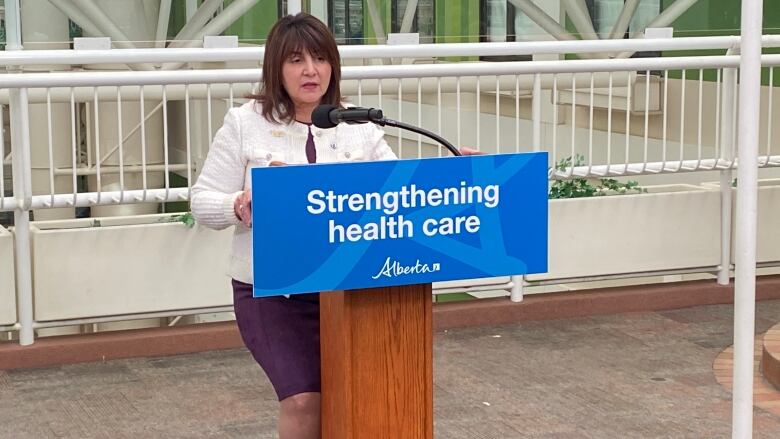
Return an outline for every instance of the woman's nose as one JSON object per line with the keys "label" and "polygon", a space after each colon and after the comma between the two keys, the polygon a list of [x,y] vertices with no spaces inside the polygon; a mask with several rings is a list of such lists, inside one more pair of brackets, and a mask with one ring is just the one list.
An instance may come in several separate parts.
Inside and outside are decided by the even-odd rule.
{"label": "woman's nose", "polygon": [[306,57],[304,61],[304,74],[308,74],[310,75],[315,73],[314,63],[312,58],[310,57]]}

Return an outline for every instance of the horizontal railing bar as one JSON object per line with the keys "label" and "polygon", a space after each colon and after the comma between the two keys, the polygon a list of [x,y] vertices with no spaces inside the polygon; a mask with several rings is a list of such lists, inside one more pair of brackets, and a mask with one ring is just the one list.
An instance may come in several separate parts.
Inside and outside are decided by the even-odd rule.
{"label": "horizontal railing bar", "polygon": [[[548,176],[550,180],[563,180],[571,178],[598,177],[606,177],[665,174],[714,170],[736,169],[738,165],[738,159],[733,161],[722,159],[690,159],[692,160],[657,162],[620,164],[576,166],[572,168],[567,168],[563,170],[551,169]],[[760,167],[775,167],[780,166],[780,156],[759,156],[759,162],[767,162]]]}
{"label": "horizontal railing bar", "polygon": [[[476,43],[454,43],[407,45],[346,45],[338,47],[341,57],[345,59],[376,58],[400,58],[518,55],[617,52],[731,49],[740,45],[740,36],[714,36],[710,37],[689,37],[654,39],[623,39]],[[0,52],[0,66],[49,65],[77,65],[111,63],[156,63],[258,61],[264,56],[264,46],[210,49],[198,48],[123,49],[101,50],[58,50],[8,51]],[[780,35],[765,35],[761,40],[764,47],[780,47]]]}
{"label": "horizontal railing bar", "polygon": [[509,291],[514,286],[514,282],[511,281],[507,282],[499,282],[492,284],[485,284],[481,283],[473,286],[452,287],[438,288],[433,287],[433,294],[467,293],[484,291],[503,290]]}
{"label": "horizontal railing bar", "polygon": [[[603,165],[579,166],[562,170],[550,170],[548,176],[549,180],[563,180],[573,178],[598,177],[612,177],[665,174],[728,169],[737,169],[738,161],[730,161],[722,159],[693,160]],[[55,194],[52,201],[52,195],[32,195],[31,209],[70,207],[83,207],[100,205],[129,204],[152,202],[184,201],[188,199],[189,188],[171,188],[169,189],[156,189],[101,192],[78,193],[74,200],[74,194]],[[780,156],[759,156],[759,162],[768,162],[761,167],[780,167]],[[18,208],[17,200],[12,197],[4,197],[3,202],[3,207],[0,211],[12,211]],[[185,165],[169,165],[173,166],[187,166]]]}
{"label": "horizontal railing bar", "polygon": [[557,285],[569,283],[577,283],[598,281],[637,278],[685,274],[708,273],[715,275],[719,268],[716,264],[715,266],[710,266],[694,267],[682,269],[675,269],[616,274],[607,275],[589,276],[562,278],[555,278],[535,281],[531,280],[527,281],[528,286],[536,286]]}
{"label": "horizontal railing bar", "polygon": [[75,319],[53,320],[44,322],[38,321],[34,322],[33,327],[37,329],[67,326],[74,325],[91,324],[104,323],[120,321],[137,320],[151,318],[160,318],[178,316],[230,312],[234,310],[232,305],[225,305],[223,306],[185,309],[155,312],[123,314],[109,316]]}
{"label": "horizontal railing bar", "polygon": [[[144,98],[149,101],[162,99],[162,91],[164,87],[167,100],[184,100],[188,87],[190,99],[206,99],[210,89],[211,99],[229,99],[232,84],[234,99],[245,99],[252,91],[253,85],[248,83],[215,83],[213,84],[190,84],[144,85]],[[79,86],[71,89],[66,87],[46,88],[32,88],[28,90],[28,99],[29,103],[58,102],[93,102],[97,96],[98,101],[116,101],[116,86],[103,87]],[[453,93],[460,87],[461,92],[475,92],[478,85],[475,77],[446,77],[442,78],[420,78],[431,80],[420,83],[423,93],[436,93],[440,87],[442,93]],[[378,81],[363,82],[358,79],[345,79],[341,83],[342,96],[354,96],[359,92],[364,95],[377,93],[380,86],[386,87],[397,84],[398,79],[388,78]],[[504,89],[513,88],[517,85],[520,90],[521,98],[531,98],[530,89],[533,83],[532,75],[516,79],[511,75],[498,79]],[[628,76],[635,76],[637,72],[600,72],[593,74],[595,86],[606,87],[610,76],[616,81],[625,83]],[[576,78],[578,82],[589,80],[592,74],[588,72],[557,74],[559,83],[569,83]],[[141,86],[129,86],[121,90],[122,102],[134,102],[139,100]],[[413,89],[417,86],[417,78],[401,78],[402,87]],[[542,88],[551,88],[553,81],[552,75],[541,75]],[[0,104],[9,104],[9,89],[0,89]],[[483,81],[480,86],[483,92],[494,90],[493,86]]]}
{"label": "horizontal railing bar", "polygon": [[[126,165],[121,167],[114,165],[102,165],[100,168],[100,174],[117,174],[121,172],[128,173],[155,172],[180,171],[185,171],[191,167],[186,164],[148,164],[144,167],[143,165]],[[86,167],[77,168],[76,173],[77,176],[97,175],[98,171],[96,166]],[[67,175],[72,177],[73,173],[73,168],[55,168],[54,173],[55,176]]]}
{"label": "horizontal railing bar", "polygon": [[[233,307],[229,305],[219,307],[193,308],[157,312],[116,315],[90,318],[55,320],[34,323],[35,329],[60,327],[74,325],[104,323],[152,318],[158,318],[228,312],[233,312]],[[718,270],[720,266],[704,266],[681,269],[661,270],[607,275],[549,279],[540,281],[527,281],[528,286],[539,286],[598,281],[685,274],[713,273]],[[460,292],[469,292],[510,289],[514,282],[478,285],[477,287],[445,288],[434,289],[433,294],[444,294]],[[14,331],[19,329],[19,323],[12,325],[0,326],[0,331]],[[758,263],[757,267],[774,267],[780,265],[780,261]]]}
{"label": "horizontal railing bar", "polygon": [[[90,324],[157,318],[215,313],[233,312],[233,306],[228,305],[219,307],[197,308],[184,309],[156,312],[125,314],[89,318],[54,320],[34,323],[35,329],[59,327],[74,325]],[[528,286],[541,286],[554,284],[573,283],[643,277],[701,273],[711,273],[717,270],[719,266],[706,266],[671,270],[663,270],[598,276],[554,279],[541,281],[529,281]],[[466,287],[460,288],[446,288],[434,289],[434,294],[445,294],[459,292],[472,292],[494,290],[502,290],[511,288],[513,282],[479,286],[471,288]],[[0,330],[18,330],[18,324],[0,328]],[[780,263],[770,263],[776,265]]]}
{"label": "horizontal railing bar", "polygon": [[[649,71],[659,70],[737,68],[740,60],[738,55],[718,56],[668,57],[588,60],[497,62],[379,66],[347,66],[342,69],[342,79],[370,79],[443,77],[460,76],[542,74],[588,72]],[[0,88],[21,88],[126,86],[188,84],[235,83],[257,82],[261,75],[261,69],[213,69],[205,70],[135,72],[131,71],[91,72],[16,73],[0,75]],[[762,63],[766,66],[780,65],[780,54],[762,55]]]}
{"label": "horizontal railing bar", "polygon": [[[74,198],[74,194],[54,194],[52,202],[52,195],[32,195],[30,210],[48,208],[75,207],[85,207],[101,205],[133,204],[149,202],[153,203],[188,200],[189,194],[189,188],[158,189],[114,191],[79,193]],[[0,211],[11,211],[17,209],[19,205],[16,199],[12,197],[4,198],[5,205]]]}
{"label": "horizontal railing bar", "polygon": [[[739,56],[734,55],[724,56],[671,57],[587,60],[495,62],[447,64],[398,65],[386,66],[344,67],[343,79],[375,79],[421,77],[479,76],[549,74],[592,72],[648,71],[663,70],[731,68],[739,67]],[[780,64],[780,55],[763,55],[762,60],[768,64]]]}

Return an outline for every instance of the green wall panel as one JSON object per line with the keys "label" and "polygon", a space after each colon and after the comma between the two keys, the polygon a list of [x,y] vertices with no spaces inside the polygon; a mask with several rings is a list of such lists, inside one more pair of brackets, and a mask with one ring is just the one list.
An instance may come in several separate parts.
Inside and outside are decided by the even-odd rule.
{"label": "green wall panel", "polygon": [[[741,14],[741,1],[735,0],[700,0],[674,22],[675,36],[735,35],[739,35]],[[780,33],[780,3],[776,0],[764,0],[764,14],[763,26],[765,34],[773,34]],[[665,8],[672,4],[675,0],[663,0],[661,5]]]}
{"label": "green wall panel", "polygon": [[[741,23],[741,1],[733,0],[700,0],[673,23],[675,37],[739,35]],[[776,0],[764,0],[763,9],[763,34],[780,34],[780,2]],[[684,56],[721,55],[725,54],[725,50],[700,50],[696,51],[676,51],[664,52],[663,56]],[[704,75],[705,80],[714,81],[718,78],[715,70],[705,70]],[[769,85],[769,69],[762,69],[762,85]],[[699,78],[699,70],[686,72],[686,79],[696,80]],[[662,0],[662,7],[669,7],[675,0]],[[780,49],[764,49],[764,53],[780,53]],[[680,72],[672,72],[669,77],[678,78],[683,77]],[[779,72],[775,69],[775,85],[780,81]]]}
{"label": "green wall panel", "polygon": [[[241,42],[260,44],[264,43],[270,29],[277,20],[278,15],[277,0],[260,0],[257,4],[248,11],[224,31],[222,35],[237,35]],[[172,3],[171,16],[169,23],[168,34],[169,38],[173,38],[181,29],[186,24],[186,9],[184,0],[174,0]],[[225,8],[234,0],[228,0],[224,2]]]}
{"label": "green wall panel", "polygon": [[473,42],[479,41],[479,0],[452,0],[446,1],[438,0],[435,5],[436,11],[436,41],[440,43]]}
{"label": "green wall panel", "polygon": [[173,0],[171,6],[171,10],[168,28],[168,38],[171,39],[176,36],[183,27],[186,22],[186,15],[185,4],[184,0]]}
{"label": "green wall panel", "polygon": [[[279,14],[278,8],[276,0],[260,0],[257,4],[248,11],[240,18],[225,30],[224,35],[238,35],[240,42],[255,44],[263,44],[273,24],[278,20]],[[226,1],[224,6],[226,6],[233,1]]]}
{"label": "green wall panel", "polygon": [[[436,23],[436,43],[443,43],[479,42],[479,27],[480,17],[479,0],[438,0],[435,5]],[[477,58],[471,57],[448,57],[447,61],[474,60]]]}

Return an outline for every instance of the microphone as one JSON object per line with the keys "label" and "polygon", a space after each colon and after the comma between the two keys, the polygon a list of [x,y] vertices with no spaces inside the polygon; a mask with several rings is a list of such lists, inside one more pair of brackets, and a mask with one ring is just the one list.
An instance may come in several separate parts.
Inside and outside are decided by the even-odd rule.
{"label": "microphone", "polygon": [[312,123],[319,128],[331,128],[343,122],[353,124],[372,122],[377,122],[383,119],[383,114],[381,109],[357,107],[341,108],[331,105],[319,105],[312,113]]}
{"label": "microphone", "polygon": [[324,129],[332,128],[343,122],[351,124],[355,124],[371,122],[381,126],[390,126],[408,130],[429,137],[444,146],[455,156],[462,156],[461,152],[445,139],[439,135],[419,127],[414,126],[406,123],[385,118],[381,109],[357,107],[341,108],[331,105],[323,104],[316,107],[312,113],[312,122],[316,127]]}

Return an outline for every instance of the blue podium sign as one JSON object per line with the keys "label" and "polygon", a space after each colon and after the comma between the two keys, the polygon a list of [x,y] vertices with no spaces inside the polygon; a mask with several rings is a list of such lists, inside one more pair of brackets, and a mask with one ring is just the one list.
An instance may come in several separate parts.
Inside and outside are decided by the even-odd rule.
{"label": "blue podium sign", "polygon": [[254,297],[425,283],[440,281],[546,272],[547,268],[547,153],[542,152],[404,160],[254,168],[252,172]]}

